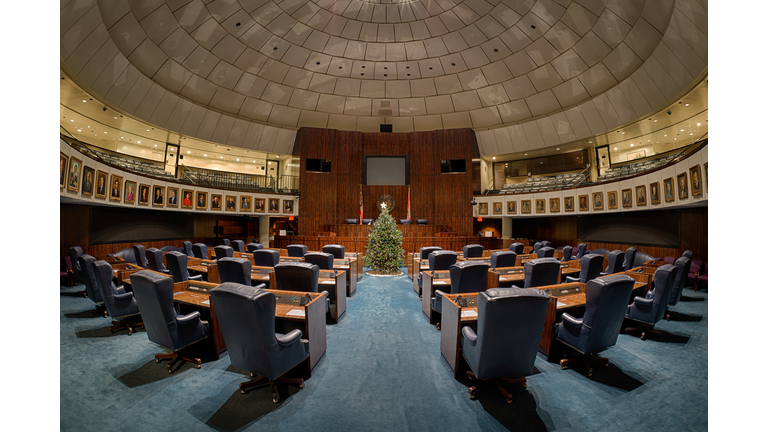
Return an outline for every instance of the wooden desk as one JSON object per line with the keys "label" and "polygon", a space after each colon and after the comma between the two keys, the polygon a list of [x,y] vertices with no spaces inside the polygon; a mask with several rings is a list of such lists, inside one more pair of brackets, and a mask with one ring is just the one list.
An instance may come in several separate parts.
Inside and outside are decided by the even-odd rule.
{"label": "wooden desk", "polygon": [[116,285],[119,286],[125,284],[125,282],[129,280],[130,275],[137,272],[146,269],[135,264],[123,262],[111,264],[113,271],[113,277],[116,281]]}
{"label": "wooden desk", "polygon": [[[359,264],[357,258],[348,258],[340,259],[334,258],[333,270],[343,270],[346,274],[346,280],[347,296],[352,296],[356,291],[357,281],[362,277],[358,272]],[[304,262],[303,257],[280,257],[280,262]]]}
{"label": "wooden desk", "polygon": [[191,257],[188,263],[187,269],[204,275],[203,277],[206,281],[217,284],[221,283],[219,274],[217,266],[215,260],[203,260],[195,258],[195,263],[194,265]]}
{"label": "wooden desk", "polygon": [[[498,277],[497,283],[490,285],[494,287],[507,287],[517,283],[519,287],[523,287],[518,284],[520,283],[524,283],[525,278],[524,273],[524,266],[518,266],[514,267],[498,268],[494,270]],[[561,271],[557,283],[560,284],[565,277],[580,273],[580,269],[571,268],[565,261],[559,265],[561,265]]]}
{"label": "wooden desk", "polygon": [[328,290],[330,302],[329,315],[336,323],[343,317],[346,311],[346,285],[347,273],[342,270],[320,270],[319,274],[318,291]]}
{"label": "wooden desk", "polygon": [[[210,333],[217,356],[227,350],[217,319],[215,311],[211,306],[208,291],[219,284],[213,283],[197,281],[183,281],[174,283],[174,302],[185,305],[202,312],[203,319],[209,321],[210,327]],[[210,313],[210,317],[206,316]]]}
{"label": "wooden desk", "polygon": [[[451,289],[450,270],[428,271],[423,271],[421,303],[422,301],[422,311],[431,324],[436,324],[440,318],[440,314],[433,311],[431,307],[431,299],[434,295],[434,291],[438,289],[446,293],[450,293]],[[497,287],[491,284],[498,279],[498,274],[491,270],[488,273],[488,277],[484,290],[490,288]],[[467,295],[476,295],[476,293]]]}

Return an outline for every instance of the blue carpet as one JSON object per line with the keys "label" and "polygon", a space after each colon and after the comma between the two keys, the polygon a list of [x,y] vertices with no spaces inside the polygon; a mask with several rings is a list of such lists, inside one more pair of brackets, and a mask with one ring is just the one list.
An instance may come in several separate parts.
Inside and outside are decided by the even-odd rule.
{"label": "blue carpet", "polygon": [[[440,353],[440,333],[421,313],[420,302],[407,277],[379,278],[366,276],[358,284],[357,294],[347,302],[347,313],[340,323],[327,326],[327,352],[303,387],[281,386],[281,403],[272,404],[267,387],[258,388],[242,396],[237,386],[250,378],[232,366],[225,352],[220,359],[203,363],[201,370],[187,365],[170,376],[164,364],[155,364],[153,355],[164,350],[148,340],[143,329],[129,336],[126,331],[109,334],[109,319],[84,313],[94,308],[90,299],[60,296],[60,429],[65,430],[270,430],[397,431],[610,430],[658,430],[695,431],[708,429],[707,293],[685,290],[684,297],[692,298],[673,308],[682,314],[678,320],[660,322],[656,327],[666,332],[659,338],[641,341],[637,335],[621,334],[616,345],[603,353],[612,363],[588,378],[582,369],[564,370],[539,355],[527,388],[507,386],[514,396],[514,403],[508,406],[499,392],[490,388],[474,401],[469,399],[466,379],[456,380]],[[81,285],[61,292],[83,289]]]}

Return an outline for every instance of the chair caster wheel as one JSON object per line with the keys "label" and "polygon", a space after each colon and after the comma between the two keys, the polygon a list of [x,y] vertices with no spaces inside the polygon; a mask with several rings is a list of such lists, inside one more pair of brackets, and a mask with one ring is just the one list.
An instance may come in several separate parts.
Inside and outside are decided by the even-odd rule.
{"label": "chair caster wheel", "polygon": [[527,383],[522,383],[522,387],[525,388],[527,388]]}
{"label": "chair caster wheel", "polygon": [[511,399],[507,399],[507,403],[510,404],[512,404],[512,400]]}
{"label": "chair caster wheel", "polygon": [[243,395],[247,393],[245,392],[247,391],[241,390],[241,394],[243,394]]}
{"label": "chair caster wheel", "polygon": [[172,371],[169,367],[168,373],[171,374],[172,374]]}
{"label": "chair caster wheel", "polygon": [[588,372],[588,377],[591,377],[593,375],[593,371],[591,368]]}
{"label": "chair caster wheel", "polygon": [[304,388],[303,382],[302,384],[299,384],[299,388],[302,389]]}
{"label": "chair caster wheel", "polygon": [[201,365],[199,364],[197,364],[196,368],[201,369]]}
{"label": "chair caster wheel", "polygon": [[155,359],[156,363],[159,363],[161,361],[159,359]]}
{"label": "chair caster wheel", "polygon": [[278,399],[277,398],[273,398],[272,400],[274,404],[278,403]]}
{"label": "chair caster wheel", "polygon": [[437,322],[436,327],[439,331],[441,328],[441,327],[440,323],[438,323]]}

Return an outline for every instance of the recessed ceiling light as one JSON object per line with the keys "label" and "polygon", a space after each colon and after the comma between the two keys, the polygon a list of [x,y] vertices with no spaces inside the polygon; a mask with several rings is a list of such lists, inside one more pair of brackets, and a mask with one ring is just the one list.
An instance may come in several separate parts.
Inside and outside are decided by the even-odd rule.
{"label": "recessed ceiling light", "polygon": [[497,159],[495,158],[497,157],[492,157],[493,160]]}
{"label": "recessed ceiling light", "polygon": [[223,159],[223,156],[220,156],[221,159]]}
{"label": "recessed ceiling light", "polygon": [[688,103],[687,102],[685,105],[686,107],[690,105]]}
{"label": "recessed ceiling light", "polygon": [[633,145],[635,144],[630,144],[631,147],[635,146]]}
{"label": "recessed ceiling light", "polygon": [[87,126],[87,128],[91,128],[91,126]]}
{"label": "recessed ceiling light", "polygon": [[657,122],[657,120],[654,120],[654,122]]}
{"label": "recessed ceiling light", "polygon": [[698,123],[697,122],[697,126],[700,126],[702,124]]}
{"label": "recessed ceiling light", "polygon": [[620,133],[625,134],[625,132],[622,132]]}
{"label": "recessed ceiling light", "polygon": [[204,157],[207,157],[207,154],[204,154]]}
{"label": "recessed ceiling light", "polygon": [[239,157],[238,159],[237,157],[236,161],[240,161]]}
{"label": "recessed ceiling light", "polygon": [[114,117],[114,119],[118,119],[118,117]]}
{"label": "recessed ceiling light", "polygon": [[592,143],[592,141],[589,141],[589,143]]}
{"label": "recessed ceiling light", "polygon": [[154,146],[155,147],[157,147],[156,143]]}
{"label": "recessed ceiling light", "polygon": [[667,137],[667,135],[664,135],[664,137]]}
{"label": "recessed ceiling light", "polygon": [[80,132],[83,130],[79,129],[76,131]]}
{"label": "recessed ceiling light", "polygon": [[86,101],[88,100],[83,100],[84,103],[88,102]]}
{"label": "recessed ceiling light", "polygon": [[123,139],[125,138],[121,136],[121,139]]}
{"label": "recessed ceiling light", "polygon": [[140,142],[142,141],[137,141],[138,144],[142,143]]}
{"label": "recessed ceiling light", "polygon": [[693,135],[693,133],[690,133],[690,135]]}
{"label": "recessed ceiling light", "polygon": [[674,138],[675,141],[677,138]]}
{"label": "recessed ceiling light", "polygon": [[684,129],[679,130],[682,132],[684,132]]}
{"label": "recessed ceiling light", "polygon": [[279,158],[279,155],[277,155],[276,158]]}
{"label": "recessed ceiling light", "polygon": [[271,162],[268,162],[269,165],[271,165]]}
{"label": "recessed ceiling light", "polygon": [[107,134],[106,130],[104,133],[105,134]]}
{"label": "recessed ceiling light", "polygon": [[617,150],[616,146],[615,148],[614,146],[614,150]]}
{"label": "recessed ceiling light", "polygon": [[560,148],[556,148],[556,150],[560,150]]}
{"label": "recessed ceiling light", "polygon": [[74,122],[74,119],[71,119],[71,122]]}

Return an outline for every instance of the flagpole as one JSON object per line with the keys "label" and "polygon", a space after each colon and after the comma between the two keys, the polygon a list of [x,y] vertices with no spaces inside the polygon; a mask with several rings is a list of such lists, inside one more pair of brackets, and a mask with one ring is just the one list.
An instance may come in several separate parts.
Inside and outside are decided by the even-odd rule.
{"label": "flagpole", "polygon": [[360,211],[359,220],[359,224],[362,225],[363,223],[363,201],[362,184],[360,184],[360,208],[359,213]]}

